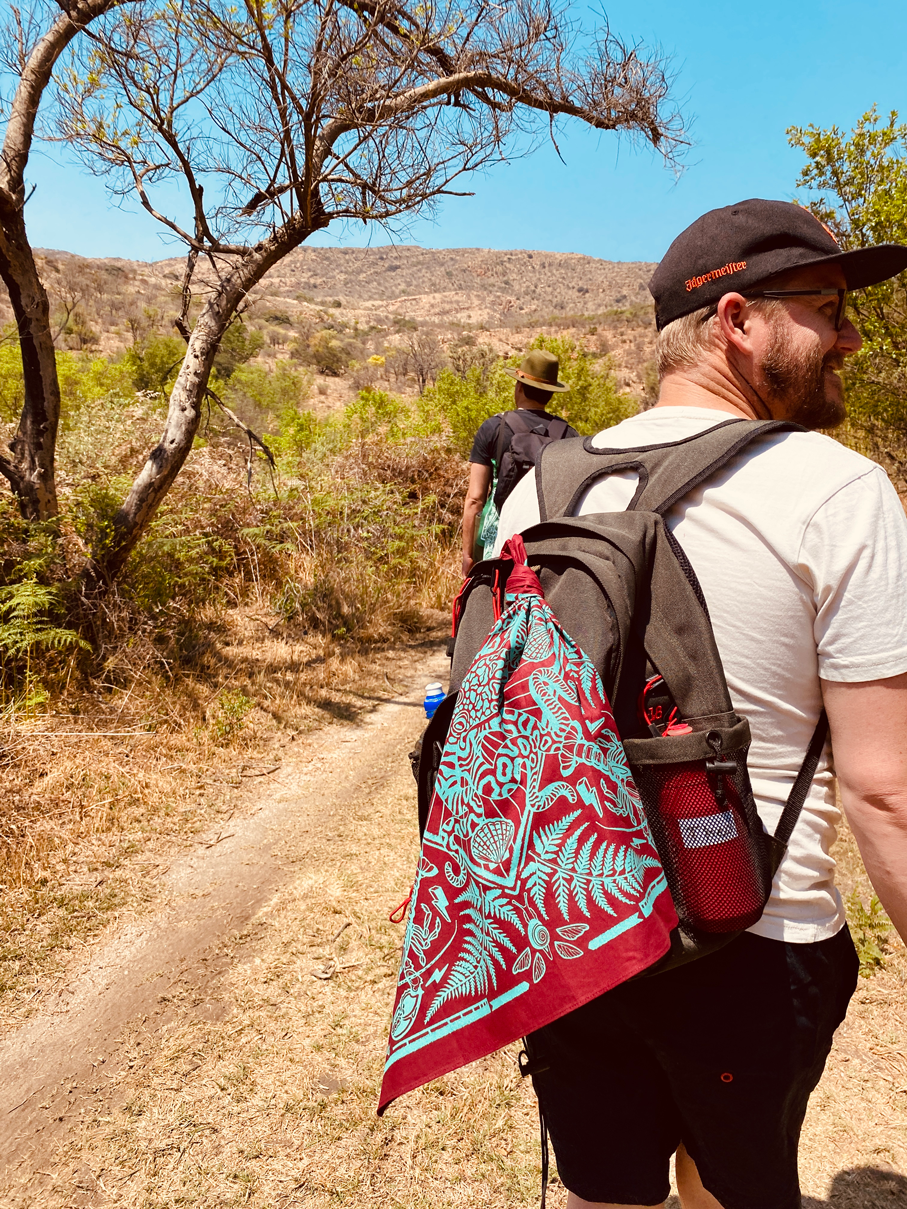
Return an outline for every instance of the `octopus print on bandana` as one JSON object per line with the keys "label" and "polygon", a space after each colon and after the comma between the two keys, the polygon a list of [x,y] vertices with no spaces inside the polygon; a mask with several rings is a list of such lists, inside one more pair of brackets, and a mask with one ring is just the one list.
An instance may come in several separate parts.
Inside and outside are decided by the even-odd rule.
{"label": "octopus print on bandana", "polygon": [[676,916],[661,866],[598,673],[592,663],[561,628],[542,595],[522,591],[508,605],[463,680],[439,767],[409,913],[378,1111],[408,1091],[506,1045],[646,969],[667,952]]}

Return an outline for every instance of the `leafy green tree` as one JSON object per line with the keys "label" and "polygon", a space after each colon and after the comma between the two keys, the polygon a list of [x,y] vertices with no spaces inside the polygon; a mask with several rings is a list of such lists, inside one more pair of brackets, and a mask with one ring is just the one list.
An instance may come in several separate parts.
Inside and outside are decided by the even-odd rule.
{"label": "leafy green tree", "polygon": [[221,338],[218,351],[214,359],[214,365],[220,378],[228,381],[239,366],[244,365],[257,355],[264,343],[264,337],[261,332],[239,322],[233,322]]}
{"label": "leafy green tree", "polygon": [[299,355],[304,364],[312,365],[321,374],[334,377],[341,377],[350,364],[351,354],[348,345],[337,332],[328,327],[315,332],[308,341],[299,351]]}
{"label": "leafy green tree", "polygon": [[[834,125],[824,130],[816,126],[792,127],[787,132],[790,145],[802,149],[807,161],[798,178],[798,186],[806,191],[810,210],[829,227],[843,249],[848,250],[880,243],[907,243],[907,125],[899,123],[897,110],[883,120],[873,105],[847,134]],[[864,338],[863,350],[848,361],[849,423],[838,435],[886,463],[902,482],[907,478],[907,272],[894,279],[849,296],[849,314]]]}
{"label": "leafy green tree", "polygon": [[168,398],[185,356],[185,342],[175,336],[151,335],[136,343],[124,354],[123,362],[130,374],[133,386],[137,390],[159,393],[164,399]]}

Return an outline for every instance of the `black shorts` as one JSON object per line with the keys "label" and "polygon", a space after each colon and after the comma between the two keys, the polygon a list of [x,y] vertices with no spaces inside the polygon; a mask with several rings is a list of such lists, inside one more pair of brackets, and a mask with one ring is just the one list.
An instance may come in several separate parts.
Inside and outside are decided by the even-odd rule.
{"label": "black shorts", "polygon": [[838,1025],[856,985],[859,964],[847,927],[831,939],[811,944],[783,943],[746,933],[717,953],[660,975],[628,982],[533,1034],[529,1040],[533,1067],[549,1066],[533,1076],[564,1186],[587,1201],[656,1206],[669,1196],[669,1159],[682,1141],[696,1164],[705,1187],[728,1209],[801,1209],[796,1153],[808,1097],[818,1083]]}

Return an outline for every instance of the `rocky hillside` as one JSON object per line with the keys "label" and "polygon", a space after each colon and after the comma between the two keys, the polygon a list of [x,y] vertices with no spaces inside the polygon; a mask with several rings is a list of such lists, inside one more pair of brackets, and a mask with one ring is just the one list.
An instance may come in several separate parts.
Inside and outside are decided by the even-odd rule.
{"label": "rocky hillside", "polygon": [[[368,248],[301,248],[286,258],[261,283],[243,320],[262,335],[258,359],[267,362],[296,354],[313,332],[327,327],[349,341],[352,361],[383,353],[406,330],[428,332],[444,350],[459,342],[478,343],[501,355],[517,351],[540,331],[569,332],[596,354],[611,354],[622,388],[643,394],[654,334],[651,303],[646,287],[654,265],[636,262],[609,262],[578,254],[470,249],[437,250],[394,245]],[[184,262],[177,257],[151,263],[113,258],[90,259],[47,249],[38,255],[51,297],[60,346],[117,356],[152,331],[172,333],[172,320],[178,309]],[[333,381],[318,384],[328,406],[344,402],[356,385],[348,374],[329,372]],[[195,282],[196,297],[201,297],[215,270],[199,267]],[[5,298],[0,299],[0,323],[10,323],[12,316]]]}
{"label": "rocky hillside", "polygon": [[276,267],[267,279],[267,292],[280,292],[287,296],[303,291],[323,305],[336,299],[353,308],[386,313],[389,303],[397,313],[419,320],[474,324],[495,323],[506,317],[544,320],[551,316],[587,315],[649,303],[646,285],[655,265],[604,261],[576,254],[468,249],[437,250],[394,246],[363,249],[301,248]]}

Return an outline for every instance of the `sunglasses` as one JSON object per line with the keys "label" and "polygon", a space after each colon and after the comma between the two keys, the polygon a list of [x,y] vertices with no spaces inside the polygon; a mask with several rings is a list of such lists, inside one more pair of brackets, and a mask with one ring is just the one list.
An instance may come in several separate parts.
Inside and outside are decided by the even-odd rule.
{"label": "sunglasses", "polygon": [[[834,318],[834,327],[839,333],[842,329],[845,318],[848,289],[844,288],[827,288],[821,289],[786,290],[768,290],[752,292],[747,291],[746,296],[750,300],[758,298],[783,299],[793,297],[804,297],[813,296],[828,297],[837,296],[838,302]],[[717,304],[712,304],[703,318],[704,322],[714,317],[717,313]]]}
{"label": "sunglasses", "polygon": [[834,327],[836,331],[841,332],[845,318],[847,294],[847,288],[825,288],[823,289],[780,290],[767,290],[755,292],[747,292],[747,298],[752,299],[758,298],[781,299],[796,297],[816,296],[829,297],[836,296],[838,301],[834,319]]}

